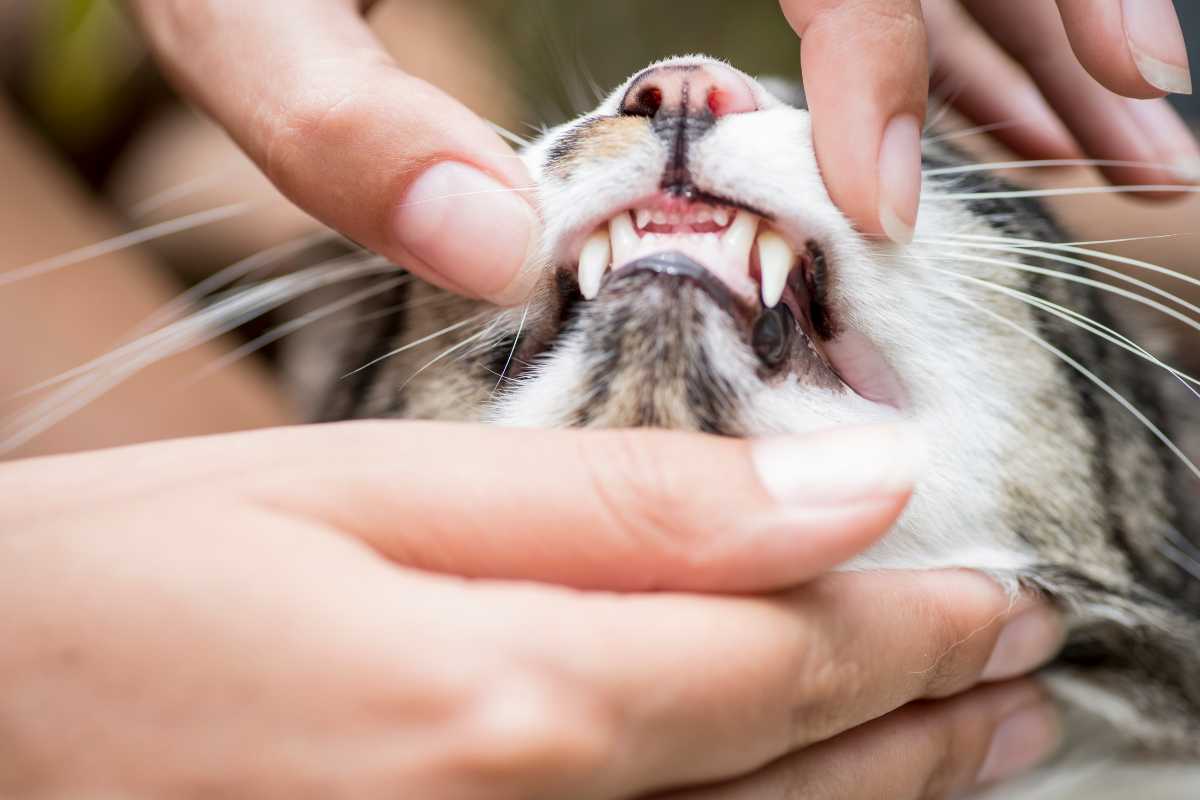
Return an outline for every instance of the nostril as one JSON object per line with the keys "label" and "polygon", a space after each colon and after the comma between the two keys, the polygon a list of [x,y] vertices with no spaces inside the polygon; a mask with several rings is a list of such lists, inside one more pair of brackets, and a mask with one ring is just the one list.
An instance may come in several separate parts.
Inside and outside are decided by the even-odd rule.
{"label": "nostril", "polygon": [[654,117],[659,111],[663,103],[663,92],[658,86],[646,86],[638,91],[634,98],[634,102],[626,107],[625,114],[632,116]]}

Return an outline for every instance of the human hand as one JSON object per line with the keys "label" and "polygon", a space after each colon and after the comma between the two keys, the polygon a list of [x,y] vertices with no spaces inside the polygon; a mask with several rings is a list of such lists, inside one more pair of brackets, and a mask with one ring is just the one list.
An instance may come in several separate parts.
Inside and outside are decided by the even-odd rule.
{"label": "human hand", "polygon": [[537,240],[538,218],[520,190],[531,189],[531,180],[518,157],[483,120],[448,95],[397,68],[363,18],[369,0],[293,0],[285,5],[237,0],[127,0],[159,61],[182,93],[212,115],[265,174],[294,203],[320,221],[443,288],[507,305],[525,300],[537,276],[520,271]]}
{"label": "human hand", "polygon": [[910,441],[892,428],[868,429],[753,442],[665,432],[526,431],[417,423],[373,422],[273,430],[10,463],[0,468],[0,718],[1,786],[11,796],[181,796],[201,789],[226,796],[545,797],[614,798],[743,778],[741,787],[772,786],[780,771],[802,763],[816,797],[847,797],[838,789],[854,781],[858,797],[904,797],[930,784],[947,790],[972,784],[993,740],[983,778],[1026,767],[1054,743],[1054,714],[1035,688],[1000,683],[955,699],[893,709],[1025,673],[1050,657],[1061,635],[1053,614],[1025,598],[1014,606],[992,581],[968,572],[817,575],[867,546],[894,522],[913,480]]}
{"label": "human hand", "polygon": [[929,86],[930,56],[936,77],[946,86],[952,104],[981,125],[998,124],[993,134],[1026,158],[1051,159],[1089,158],[1142,163],[1146,166],[1102,166],[1107,178],[1121,184],[1183,184],[1200,174],[1200,149],[1180,118],[1160,98],[1170,92],[1191,93],[1186,47],[1171,0],[1058,0],[1057,5],[1039,0],[783,0],[781,6],[802,40],[802,61],[818,159],[833,200],[867,233],[884,233],[895,241],[908,242],[915,224],[920,184],[920,139]]}

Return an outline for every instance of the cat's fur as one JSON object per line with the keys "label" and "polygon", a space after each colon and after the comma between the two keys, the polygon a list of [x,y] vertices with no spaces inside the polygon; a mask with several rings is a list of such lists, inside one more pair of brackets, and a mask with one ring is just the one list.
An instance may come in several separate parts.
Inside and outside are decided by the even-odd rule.
{"label": "cat's fur", "polygon": [[[759,111],[706,121],[681,140],[682,125],[665,132],[649,118],[619,114],[624,86],[592,113],[548,132],[523,153],[536,182],[545,231],[536,266],[545,277],[531,303],[394,354],[344,380],[331,379],[486,309],[417,281],[378,299],[378,307],[405,306],[407,311],[373,316],[368,308],[318,393],[325,419],[380,416],[470,420],[528,426],[665,426],[743,437],[903,418],[922,430],[930,444],[929,466],[902,521],[881,544],[847,568],[971,567],[1046,591],[1070,614],[1070,641],[1047,677],[1072,710],[1068,747],[1057,764],[1001,797],[1121,796],[1131,784],[1145,797],[1200,797],[1200,772],[1139,768],[1162,760],[1184,765],[1200,754],[1200,537],[1195,475],[1127,408],[1052,349],[1076,360],[1188,451],[1198,431],[1189,404],[1197,403],[1167,371],[994,287],[1023,292],[1061,305],[1111,328],[1125,329],[1129,314],[1112,315],[1104,295],[1087,284],[967,258],[963,254],[1087,275],[1078,265],[931,239],[954,233],[1060,242],[1064,238],[1043,207],[1026,198],[961,198],[964,193],[1004,191],[1005,185],[982,171],[927,179],[915,243],[903,247],[858,234],[830,200],[816,166],[808,112],[777,99],[756,83]],[[797,242],[812,242],[825,259],[818,301],[824,324],[804,323],[820,350],[798,334],[782,367],[766,368],[749,345],[747,322],[728,312],[695,280],[640,272],[609,276],[596,300],[581,301],[573,269],[581,238],[607,218],[657,191],[711,195],[757,211]],[[890,366],[901,393],[897,403],[872,402],[846,386],[824,356],[865,345]],[[926,167],[960,164],[959,154],[929,143]],[[684,68],[703,59],[688,57],[666,62]]]}

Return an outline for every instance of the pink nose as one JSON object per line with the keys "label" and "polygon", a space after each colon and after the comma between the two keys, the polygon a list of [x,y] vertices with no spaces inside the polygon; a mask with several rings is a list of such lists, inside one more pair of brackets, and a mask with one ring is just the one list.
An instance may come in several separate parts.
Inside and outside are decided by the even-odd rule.
{"label": "pink nose", "polygon": [[639,75],[631,85],[622,102],[621,111],[625,115],[651,117],[660,115],[673,116],[700,116],[708,114],[718,118],[729,114],[746,113],[757,110],[757,104],[753,93],[745,78],[734,70],[718,63],[668,65],[652,68]]}

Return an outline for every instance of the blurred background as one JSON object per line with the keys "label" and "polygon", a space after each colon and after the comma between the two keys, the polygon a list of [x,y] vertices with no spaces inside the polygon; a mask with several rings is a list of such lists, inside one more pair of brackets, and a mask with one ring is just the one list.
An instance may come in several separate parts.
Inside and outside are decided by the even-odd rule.
{"label": "blurred background", "polygon": [[[45,261],[121,233],[233,202],[253,201],[254,212],[37,278],[0,287],[0,416],[21,405],[7,398],[111,349],[137,321],[187,286],[239,259],[314,231],[315,223],[283,201],[217,129],[179,101],[159,74],[116,0],[0,0],[0,229],[0,272]],[[449,92],[484,117],[522,136],[581,113],[629,74],[662,55],[699,51],[725,58],[753,75],[798,76],[798,44],[773,0],[387,0],[372,11],[372,24],[402,67]],[[200,390],[187,380],[234,345],[232,338],[156,367],[17,453],[54,452],[176,435],[274,424],[296,416],[275,388],[268,361],[245,361],[205,379]],[[1082,239],[1200,232],[1200,199],[1163,206],[1115,197],[1064,199],[1057,210]],[[1120,252],[1198,273],[1192,245],[1173,240],[1139,242]],[[1089,171],[1040,170],[1027,179],[1057,186],[1096,183]],[[1200,2],[1180,2],[1194,63],[1200,63]],[[1200,121],[1200,104],[1193,98],[1172,98],[1193,123]],[[189,386],[186,397],[170,387]]]}

